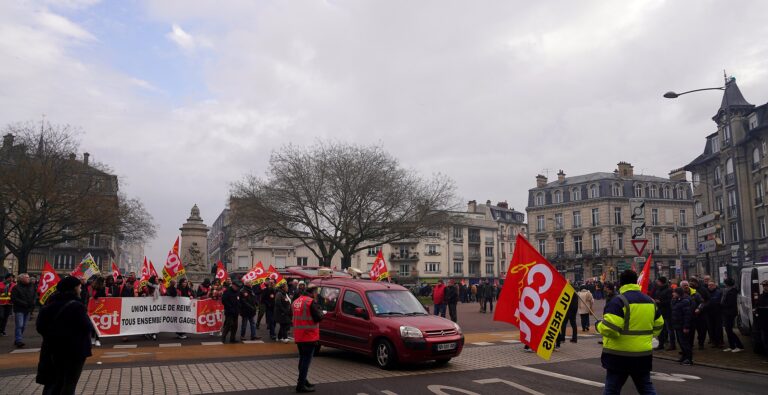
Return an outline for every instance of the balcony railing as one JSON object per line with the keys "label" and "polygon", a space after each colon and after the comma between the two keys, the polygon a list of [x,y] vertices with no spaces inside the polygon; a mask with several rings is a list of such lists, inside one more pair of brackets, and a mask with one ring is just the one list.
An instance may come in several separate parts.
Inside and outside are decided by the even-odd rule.
{"label": "balcony railing", "polygon": [[759,196],[755,198],[755,205],[759,205],[763,203],[763,197],[761,196]]}
{"label": "balcony railing", "polygon": [[729,206],[728,209],[729,217],[737,217],[737,206],[733,205],[731,206]]}
{"label": "balcony railing", "polygon": [[725,178],[726,184],[726,185],[730,185],[734,183],[735,181],[735,173],[726,174]]}
{"label": "balcony railing", "polygon": [[426,251],[425,254],[427,256],[437,256],[441,255],[440,251]]}
{"label": "balcony railing", "polygon": [[411,253],[392,253],[390,259],[393,261],[417,260],[418,260],[419,256],[418,252],[413,252]]}
{"label": "balcony railing", "polygon": [[463,261],[464,259],[464,254],[460,252],[459,253],[455,252],[454,251],[453,258],[455,260],[459,260]]}
{"label": "balcony railing", "polygon": [[577,228],[581,228],[581,224],[580,222],[578,223],[574,223],[572,227],[572,228],[577,229]]}
{"label": "balcony railing", "polygon": [[758,162],[752,162],[752,170],[756,170],[760,167],[760,163]]}
{"label": "balcony railing", "polygon": [[485,244],[488,245],[492,245],[494,244],[494,240],[493,237],[486,237],[485,240]]}
{"label": "balcony railing", "polygon": [[481,255],[479,254],[470,254],[468,258],[470,262],[471,261],[477,261],[481,260]]}
{"label": "balcony railing", "polygon": [[474,243],[479,244],[481,241],[479,236],[477,237],[469,237],[469,243]]}

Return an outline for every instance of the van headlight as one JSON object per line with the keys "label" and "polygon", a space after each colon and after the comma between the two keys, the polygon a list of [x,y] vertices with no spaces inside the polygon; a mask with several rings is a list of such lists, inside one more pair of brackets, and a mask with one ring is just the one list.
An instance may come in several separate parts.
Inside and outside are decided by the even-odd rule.
{"label": "van headlight", "polygon": [[461,335],[462,333],[461,327],[456,323],[453,323],[454,326],[458,334]]}
{"label": "van headlight", "polygon": [[423,335],[421,331],[417,328],[409,326],[400,326],[400,334],[402,338],[423,338]]}

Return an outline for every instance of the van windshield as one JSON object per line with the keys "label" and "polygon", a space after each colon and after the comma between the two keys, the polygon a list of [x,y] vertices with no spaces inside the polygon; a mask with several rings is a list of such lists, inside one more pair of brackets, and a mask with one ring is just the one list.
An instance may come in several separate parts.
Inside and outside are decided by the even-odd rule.
{"label": "van windshield", "polygon": [[381,316],[392,315],[390,316],[403,315],[425,315],[427,314],[421,303],[409,291],[392,290],[388,291],[371,291],[367,292],[367,297],[375,315]]}

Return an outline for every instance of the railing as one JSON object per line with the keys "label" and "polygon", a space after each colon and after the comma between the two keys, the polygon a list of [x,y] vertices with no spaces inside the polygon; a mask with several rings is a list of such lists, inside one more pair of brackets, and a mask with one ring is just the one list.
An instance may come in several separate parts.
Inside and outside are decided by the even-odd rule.
{"label": "railing", "polygon": [[454,252],[453,257],[454,260],[464,260],[464,256],[463,252]]}
{"label": "railing", "polygon": [[581,228],[581,224],[582,225],[579,221],[579,223],[574,223],[572,226],[572,228],[576,229]]}
{"label": "railing", "polygon": [[430,256],[438,256],[442,254],[438,251],[427,251],[426,250],[425,255]]}
{"label": "railing", "polygon": [[494,244],[494,240],[493,237],[486,237],[485,240],[485,244],[488,245],[492,245]]}
{"label": "railing", "polygon": [[731,206],[729,206],[728,209],[729,217],[736,217],[737,215],[737,206],[733,205]]}
{"label": "railing", "polygon": [[401,254],[397,253],[393,253],[390,258],[392,261],[409,260],[418,260],[419,256],[418,252],[415,252],[411,253]]}
{"label": "railing", "polygon": [[470,254],[468,259],[471,261],[477,261],[481,260],[481,255],[479,254]]}
{"label": "railing", "polygon": [[730,185],[734,183],[735,181],[735,173],[726,174],[725,178],[726,184],[726,185]]}
{"label": "railing", "polygon": [[479,243],[481,242],[480,237],[469,237],[469,243]]}
{"label": "railing", "polygon": [[758,162],[752,162],[752,170],[756,170],[760,167],[760,163]]}
{"label": "railing", "polygon": [[463,237],[453,237],[452,240],[454,242],[463,243]]}
{"label": "railing", "polygon": [[759,205],[763,203],[763,197],[761,196],[759,196],[755,198],[755,205]]}

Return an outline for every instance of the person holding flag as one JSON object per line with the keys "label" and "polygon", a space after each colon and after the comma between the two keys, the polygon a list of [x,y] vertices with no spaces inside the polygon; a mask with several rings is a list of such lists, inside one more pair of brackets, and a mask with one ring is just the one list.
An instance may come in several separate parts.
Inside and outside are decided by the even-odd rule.
{"label": "person holding flag", "polygon": [[605,306],[603,319],[596,322],[596,329],[603,337],[603,351],[601,357],[602,366],[606,369],[605,394],[619,394],[628,377],[631,377],[638,392],[643,395],[656,394],[650,375],[652,368],[652,338],[660,334],[664,323],[661,313],[652,299],[641,291],[637,273],[631,270],[626,270],[620,274],[619,281],[620,285],[619,294]]}

